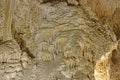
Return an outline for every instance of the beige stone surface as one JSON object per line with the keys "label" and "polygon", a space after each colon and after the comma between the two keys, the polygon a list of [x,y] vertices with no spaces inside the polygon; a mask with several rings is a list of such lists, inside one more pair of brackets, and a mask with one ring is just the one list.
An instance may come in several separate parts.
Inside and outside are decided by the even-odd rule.
{"label": "beige stone surface", "polygon": [[[56,0],[52,1],[46,0],[13,0],[15,5],[14,10],[10,9],[8,12],[12,11],[9,16],[12,18],[9,24],[8,28],[11,28],[10,36],[13,38],[4,42],[4,36],[5,32],[5,28],[4,22],[7,20],[9,23],[9,18],[5,18],[6,14],[4,13],[9,6],[7,6],[5,0],[0,0],[0,37],[0,80],[118,80],[115,78],[116,74],[110,74],[114,71],[113,67],[117,69],[116,61],[119,63],[118,56],[114,55],[114,50],[117,50],[118,42],[114,33],[109,29],[107,24],[103,24],[92,10],[86,4],[86,2],[84,3],[85,5],[79,6],[82,2],[78,0],[66,0],[68,1],[60,0]],[[119,75],[119,70],[118,73]]]}

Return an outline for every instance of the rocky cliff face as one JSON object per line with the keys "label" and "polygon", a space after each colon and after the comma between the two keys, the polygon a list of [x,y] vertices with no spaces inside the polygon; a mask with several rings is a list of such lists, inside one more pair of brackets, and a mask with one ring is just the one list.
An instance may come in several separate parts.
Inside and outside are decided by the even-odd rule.
{"label": "rocky cliff face", "polygon": [[[0,11],[0,24],[1,31],[0,37],[1,35],[0,50],[0,80],[116,80],[115,75],[117,74],[111,74],[113,68],[117,68],[116,65],[118,60],[117,53],[118,42],[114,33],[109,29],[107,24],[103,24],[96,15],[91,9],[91,8],[86,5],[80,5],[80,0],[66,0],[68,1],[61,0],[57,1],[57,0],[52,1],[42,0],[15,0],[7,1],[1,0]],[[82,4],[87,4],[84,0]],[[116,67],[111,67],[114,65]]]}

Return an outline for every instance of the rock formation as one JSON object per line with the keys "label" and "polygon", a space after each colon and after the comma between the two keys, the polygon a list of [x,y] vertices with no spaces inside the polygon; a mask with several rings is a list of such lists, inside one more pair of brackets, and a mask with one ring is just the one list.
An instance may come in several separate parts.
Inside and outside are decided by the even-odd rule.
{"label": "rock formation", "polygon": [[[115,24],[111,23],[111,25],[109,21],[103,21],[103,18],[99,17],[103,14],[101,13],[99,14],[93,6],[91,2],[97,3],[97,1],[91,0],[92,2],[85,0],[0,0],[0,39],[0,80],[119,80],[120,78],[115,77],[120,74],[118,66],[119,66],[119,40],[118,42],[119,36],[119,32],[117,31],[119,27],[112,27],[119,24],[119,18],[117,21],[116,19],[118,14],[119,10],[118,8],[111,13],[112,16],[115,20]],[[108,16],[106,19],[110,19]],[[106,13],[105,16],[109,14]],[[119,0],[115,0],[116,2]]]}

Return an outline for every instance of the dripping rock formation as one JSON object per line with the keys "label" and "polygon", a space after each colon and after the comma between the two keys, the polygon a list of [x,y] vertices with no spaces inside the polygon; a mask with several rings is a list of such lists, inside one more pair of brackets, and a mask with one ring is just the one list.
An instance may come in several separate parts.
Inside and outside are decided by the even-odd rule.
{"label": "dripping rock formation", "polygon": [[[120,56],[120,50],[119,31],[120,31],[118,14],[119,12],[119,0],[110,0],[108,3],[112,4],[111,2],[113,1],[113,5],[115,4],[118,6],[114,7],[112,5],[112,12],[108,14],[102,8],[107,9],[109,8],[107,2],[104,2],[108,0],[95,0],[38,0],[0,0],[0,80],[120,80],[120,70],[119,72],[120,62],[119,58]],[[100,14],[96,8],[103,10]],[[112,18],[115,22],[111,21]],[[100,5],[95,5],[97,3]]]}

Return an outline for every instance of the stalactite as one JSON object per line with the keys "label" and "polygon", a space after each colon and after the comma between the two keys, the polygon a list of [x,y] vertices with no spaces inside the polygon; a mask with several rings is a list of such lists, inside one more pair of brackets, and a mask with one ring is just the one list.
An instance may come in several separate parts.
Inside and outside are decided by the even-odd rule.
{"label": "stalactite", "polygon": [[5,12],[4,17],[5,15],[4,23],[3,36],[3,41],[11,40],[12,39],[11,30],[11,26],[13,13],[15,4],[15,0],[6,0],[5,3]]}

